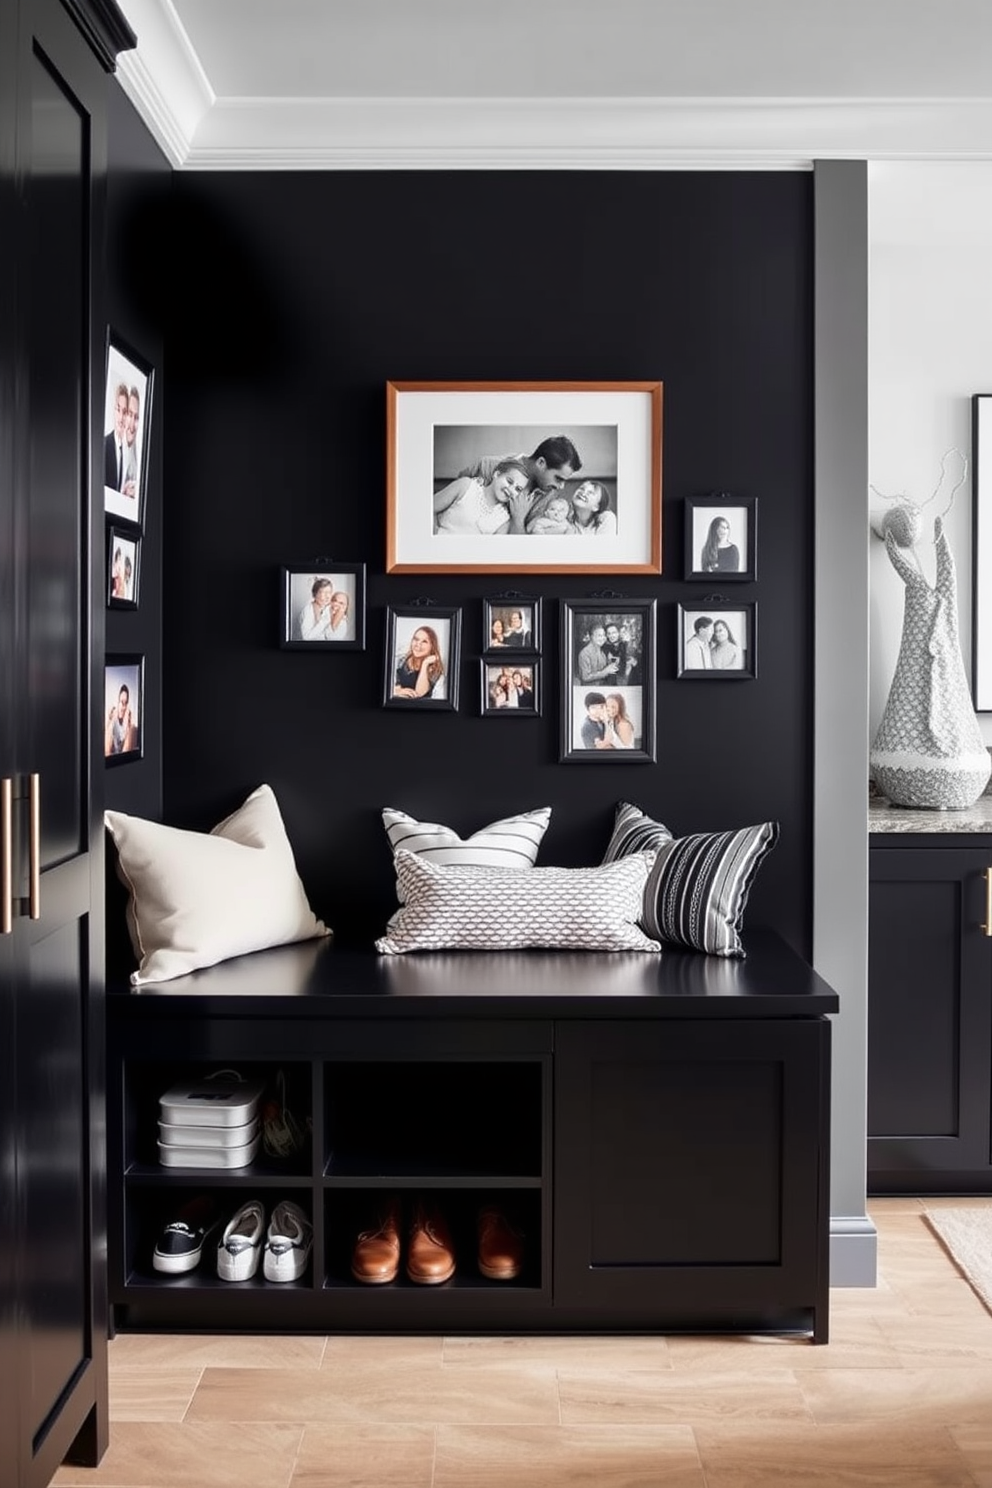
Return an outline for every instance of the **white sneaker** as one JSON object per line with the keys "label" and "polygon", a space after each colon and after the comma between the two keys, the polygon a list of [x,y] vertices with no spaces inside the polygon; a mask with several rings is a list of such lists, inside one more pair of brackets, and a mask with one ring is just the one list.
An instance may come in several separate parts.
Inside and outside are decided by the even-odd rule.
{"label": "white sneaker", "polygon": [[217,1273],[220,1279],[227,1281],[242,1281],[250,1279],[257,1271],[261,1250],[261,1242],[265,1224],[264,1208],[260,1201],[252,1200],[243,1204],[235,1213],[225,1227],[217,1252]]}
{"label": "white sneaker", "polygon": [[270,1219],[263,1255],[263,1271],[266,1279],[276,1282],[292,1281],[300,1278],[306,1270],[312,1246],[313,1236],[312,1226],[301,1208],[293,1202],[284,1200],[277,1204]]}

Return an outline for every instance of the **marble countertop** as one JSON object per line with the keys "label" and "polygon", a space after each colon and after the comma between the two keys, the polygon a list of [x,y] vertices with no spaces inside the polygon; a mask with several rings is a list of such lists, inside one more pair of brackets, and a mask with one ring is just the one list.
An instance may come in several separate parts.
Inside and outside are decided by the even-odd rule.
{"label": "marble countertop", "polygon": [[892,805],[886,798],[879,796],[870,797],[868,815],[869,833],[992,833],[992,794],[985,793],[972,806],[961,810],[929,810]]}

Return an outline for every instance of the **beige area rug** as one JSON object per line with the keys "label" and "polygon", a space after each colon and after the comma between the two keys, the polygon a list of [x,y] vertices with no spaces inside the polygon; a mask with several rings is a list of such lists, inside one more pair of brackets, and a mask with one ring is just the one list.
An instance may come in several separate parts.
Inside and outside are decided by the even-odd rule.
{"label": "beige area rug", "polygon": [[992,1206],[941,1208],[927,1211],[925,1218],[986,1307],[992,1312]]}

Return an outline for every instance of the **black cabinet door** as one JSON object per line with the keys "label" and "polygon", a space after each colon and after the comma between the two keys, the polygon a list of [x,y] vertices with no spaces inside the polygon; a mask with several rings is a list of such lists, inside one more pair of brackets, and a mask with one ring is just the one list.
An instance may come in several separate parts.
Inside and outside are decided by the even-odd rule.
{"label": "black cabinet door", "polygon": [[992,939],[982,930],[986,905],[986,872],[992,864],[992,847],[872,847],[870,858],[868,1045],[868,1187],[873,1193],[992,1192],[990,1117],[992,1086]]}
{"label": "black cabinet door", "polygon": [[620,1325],[668,1328],[743,1327],[813,1327],[819,1340],[826,1336],[828,1206],[827,1181],[829,1025],[824,1021],[559,1023],[556,1048],[555,1303],[591,1302]]}

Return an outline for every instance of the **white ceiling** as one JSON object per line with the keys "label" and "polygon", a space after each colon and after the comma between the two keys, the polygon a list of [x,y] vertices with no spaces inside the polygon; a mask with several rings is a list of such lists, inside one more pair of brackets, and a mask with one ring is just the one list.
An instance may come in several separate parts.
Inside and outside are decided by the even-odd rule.
{"label": "white ceiling", "polygon": [[138,37],[138,48],[118,59],[121,83],[174,164],[186,168],[662,167],[715,166],[800,168],[821,157],[992,159],[992,0],[119,0]]}

